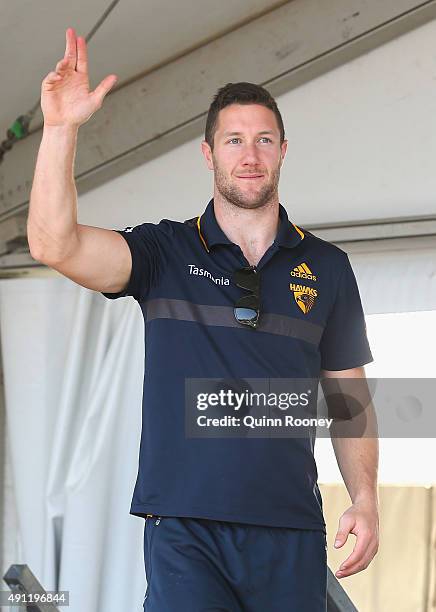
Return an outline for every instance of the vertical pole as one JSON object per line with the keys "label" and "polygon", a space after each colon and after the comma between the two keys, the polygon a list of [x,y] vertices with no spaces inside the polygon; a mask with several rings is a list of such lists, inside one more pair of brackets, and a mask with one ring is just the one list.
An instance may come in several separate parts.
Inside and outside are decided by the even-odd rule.
{"label": "vertical pole", "polygon": [[1,351],[1,341],[0,344],[0,543],[0,566],[1,574],[2,576],[5,570],[4,563],[6,532],[5,516],[6,512],[5,505],[5,489],[6,485],[5,478],[6,450],[6,421],[4,395],[3,372],[3,367]]}

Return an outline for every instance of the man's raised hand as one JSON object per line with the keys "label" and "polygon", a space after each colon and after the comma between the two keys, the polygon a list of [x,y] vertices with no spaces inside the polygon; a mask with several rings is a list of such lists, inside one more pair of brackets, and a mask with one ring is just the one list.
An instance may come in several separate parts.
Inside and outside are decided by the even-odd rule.
{"label": "man's raised hand", "polygon": [[56,69],[48,74],[43,80],[41,88],[41,106],[44,117],[44,126],[79,126],[87,121],[102,105],[104,98],[117,81],[116,75],[109,75],[103,79],[93,92],[89,91],[87,47],[84,37],[77,37],[73,28],[68,28],[66,32],[66,44],[65,55],[56,65]]}

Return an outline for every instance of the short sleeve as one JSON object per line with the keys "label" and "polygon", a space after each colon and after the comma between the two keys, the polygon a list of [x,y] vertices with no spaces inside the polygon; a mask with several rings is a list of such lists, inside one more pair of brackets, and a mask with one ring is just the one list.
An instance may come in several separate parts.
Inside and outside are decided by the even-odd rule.
{"label": "short sleeve", "polygon": [[123,291],[114,293],[101,292],[107,299],[116,299],[120,297],[132,296],[137,302],[145,300],[151,287],[157,285],[168,260],[168,254],[171,248],[174,232],[171,222],[165,219],[157,224],[145,223],[132,227],[127,227],[123,230],[113,230],[121,234],[126,241],[131,251],[132,263],[131,275],[127,285]]}
{"label": "short sleeve", "polygon": [[366,325],[357,282],[347,254],[345,254],[344,268],[339,279],[336,298],[321,339],[320,345],[321,361],[321,368],[327,370],[344,370],[359,367],[374,360],[368,343]]}

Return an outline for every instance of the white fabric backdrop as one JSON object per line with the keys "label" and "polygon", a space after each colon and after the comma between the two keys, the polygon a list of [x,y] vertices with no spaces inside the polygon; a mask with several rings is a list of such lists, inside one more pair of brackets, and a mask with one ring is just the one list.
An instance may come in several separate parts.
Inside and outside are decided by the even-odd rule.
{"label": "white fabric backdrop", "polygon": [[366,314],[424,311],[436,310],[436,238],[434,248],[419,248],[419,240],[415,239],[411,242],[412,248],[395,249],[393,240],[392,250],[386,251],[377,251],[377,244],[372,243],[373,252],[349,252],[350,260],[355,271],[364,308]]}
{"label": "white fabric backdrop", "polygon": [[143,365],[143,324],[140,309],[132,299],[122,299],[112,304],[102,296],[79,286],[64,278],[6,280],[0,283],[0,318],[8,430],[23,557],[15,562],[27,563],[46,589],[70,590],[70,612],[141,610],[145,587],[142,551],[143,520],[128,514],[136,472],[140,433]]}

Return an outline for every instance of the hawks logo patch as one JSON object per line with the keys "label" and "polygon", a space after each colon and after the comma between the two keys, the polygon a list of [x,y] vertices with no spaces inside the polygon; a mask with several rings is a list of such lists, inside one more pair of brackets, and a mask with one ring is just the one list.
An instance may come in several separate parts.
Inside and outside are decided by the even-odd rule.
{"label": "hawks logo patch", "polygon": [[302,285],[298,284],[290,283],[289,287],[293,293],[295,301],[298,306],[304,314],[308,314],[308,313],[313,307],[315,303],[316,298],[318,294],[316,289]]}

